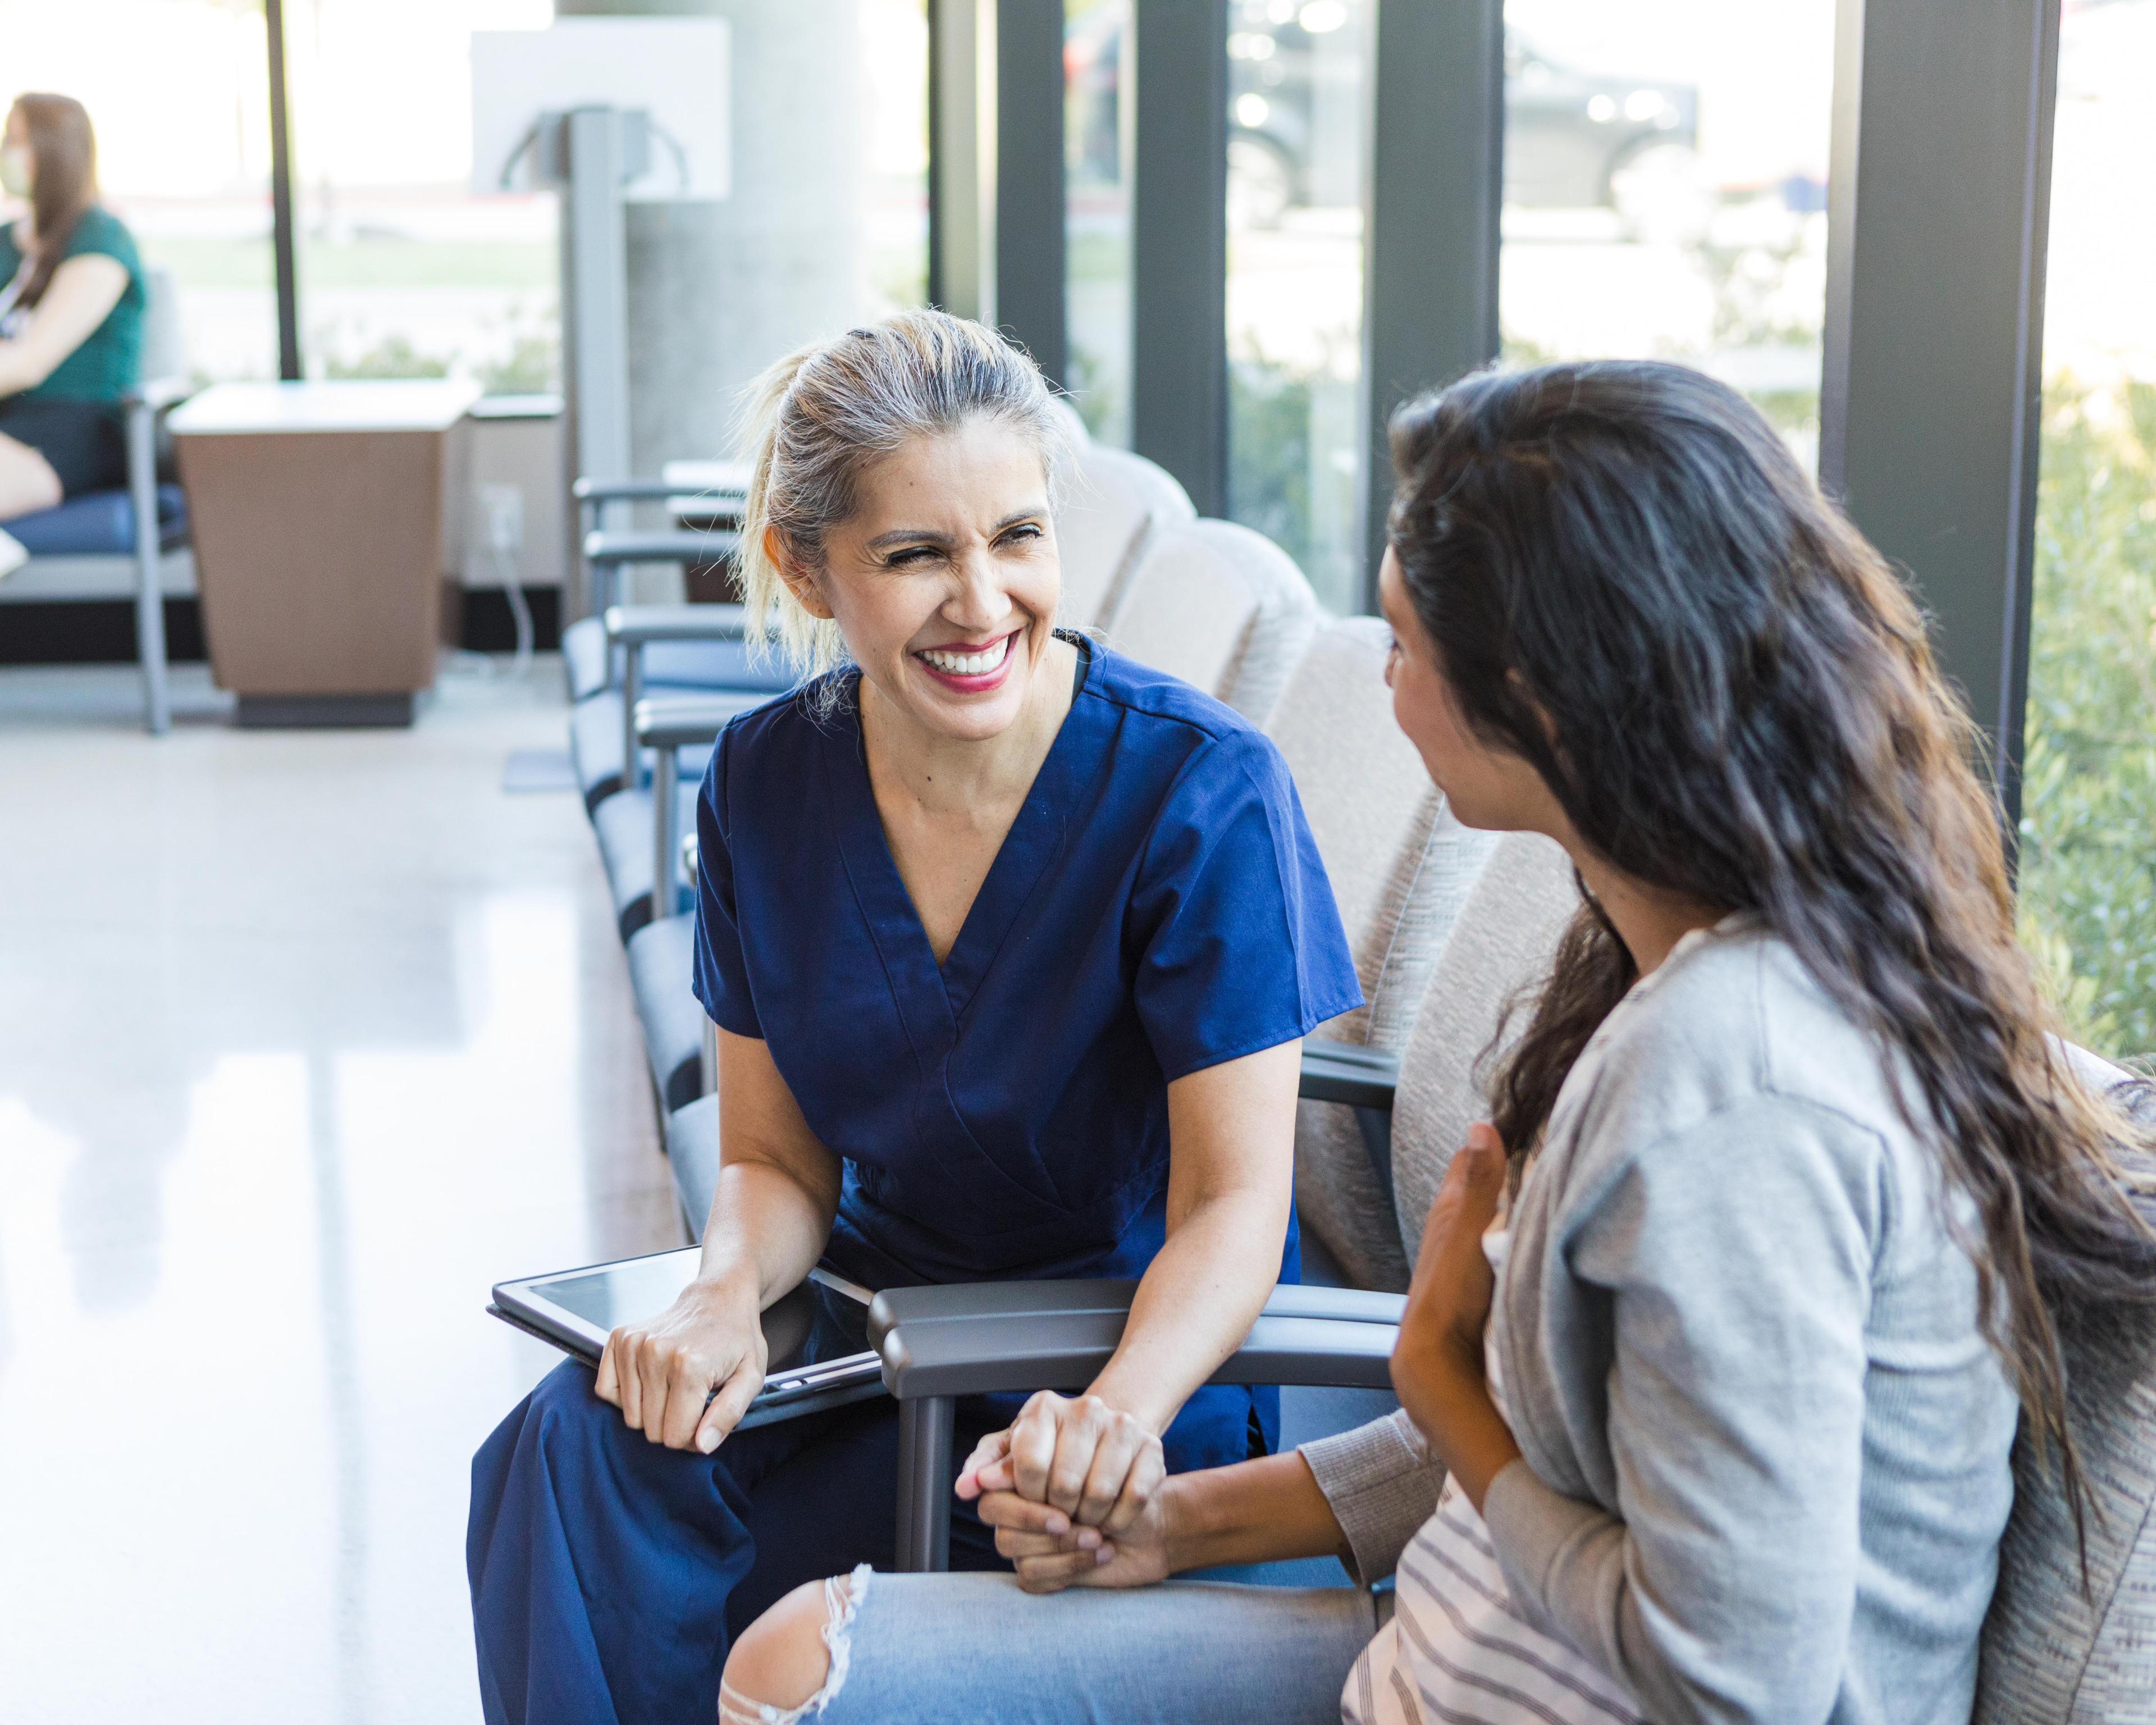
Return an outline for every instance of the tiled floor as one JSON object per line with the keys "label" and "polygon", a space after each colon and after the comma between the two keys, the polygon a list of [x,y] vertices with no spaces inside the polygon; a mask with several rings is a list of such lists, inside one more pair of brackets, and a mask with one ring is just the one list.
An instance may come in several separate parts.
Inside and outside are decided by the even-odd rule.
{"label": "tiled floor", "polygon": [[573,793],[506,794],[502,769],[511,750],[559,747],[565,718],[557,665],[542,659],[529,680],[456,675],[408,732],[237,732],[198,671],[182,677],[180,724],[162,741],[135,728],[132,679],[113,670],[0,672],[0,1720],[48,1725],[478,1721],[461,1563],[469,1456],[479,1440],[553,1356],[482,1313],[489,1285],[504,1277],[680,1243],[620,954],[588,830]]}

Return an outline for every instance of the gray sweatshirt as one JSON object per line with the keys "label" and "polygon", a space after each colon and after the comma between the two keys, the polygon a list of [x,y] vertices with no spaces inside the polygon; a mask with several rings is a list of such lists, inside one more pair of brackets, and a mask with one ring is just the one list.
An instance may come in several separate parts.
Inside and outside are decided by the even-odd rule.
{"label": "gray sweatshirt", "polygon": [[[1686,942],[1610,1015],[1569,1077],[1518,1198],[1491,1331],[1522,1459],[1502,1471],[1482,1512],[1516,1606],[1625,1682],[1655,1721],[1835,1722],[1835,1725],[1967,1725],[1999,1538],[2010,1507],[2016,1397],[1978,1327],[1974,1269],[1948,1230],[1935,1161],[1897,1111],[1881,1054],[1771,934],[1727,925]],[[1434,1505],[1440,1476],[1403,1414],[1303,1449],[1368,1578],[1385,1573]]]}

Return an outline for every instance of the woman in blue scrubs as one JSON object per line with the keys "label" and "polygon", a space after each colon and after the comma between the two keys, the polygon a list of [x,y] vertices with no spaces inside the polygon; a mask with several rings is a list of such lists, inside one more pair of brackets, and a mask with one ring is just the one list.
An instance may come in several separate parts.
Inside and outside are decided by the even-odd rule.
{"label": "woman in blue scrubs", "polygon": [[[1360,999],[1329,887],[1283,762],[1248,722],[1188,686],[1054,628],[1060,588],[1050,495],[1063,435],[1046,388],[1026,356],[981,326],[930,311],[908,313],[789,357],[762,385],[743,563],[751,614],[820,676],[728,727],[702,788],[696,990],[717,1028],[721,1168],[697,1281],[665,1314],[613,1333],[598,1372],[565,1363],[502,1423],[476,1457],[468,1553],[484,1704],[490,1722],[709,1721],[732,1635],[798,1583],[892,1558],[897,1414],[884,1399],[729,1435],[762,1380],[760,1312],[822,1263],[865,1286],[1091,1276],[1141,1279],[1122,1344],[1082,1396],[983,1397],[959,1407],[963,1442],[1000,1431],[1019,1471],[1083,1523],[1144,1503],[1168,1472],[1221,1465],[1272,1447],[1276,1393],[1204,1384],[1245,1334],[1275,1281],[1297,1276],[1291,1183],[1300,1038]],[[1004,1567],[977,1519],[953,1522],[953,1567]]]}

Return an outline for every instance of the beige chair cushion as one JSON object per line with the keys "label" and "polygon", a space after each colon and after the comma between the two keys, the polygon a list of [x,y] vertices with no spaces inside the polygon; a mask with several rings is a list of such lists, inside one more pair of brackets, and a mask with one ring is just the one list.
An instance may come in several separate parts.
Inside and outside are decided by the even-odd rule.
{"label": "beige chair cushion", "polygon": [[[1488,1065],[1484,1060],[1507,1004],[1522,991],[1547,977],[1559,937],[1580,904],[1569,859],[1554,841],[1517,833],[1498,841],[1461,908],[1434,971],[1404,1056],[1393,1121],[1393,1166],[1397,1217],[1404,1261],[1411,1265],[1419,1248],[1424,1221],[1445,1169],[1474,1122],[1487,1117]],[[1514,1017],[1512,1033],[1524,1028],[1524,1017]]]}
{"label": "beige chair cushion", "polygon": [[1110,645],[1138,660],[1206,690],[1245,716],[1260,722],[1266,717],[1321,621],[1315,596],[1292,561],[1267,538],[1234,523],[1201,520],[1155,529],[1102,634]]}
{"label": "beige chair cushion", "polygon": [[1086,441],[1076,444],[1055,521],[1062,569],[1062,618],[1074,627],[1092,628],[1103,621],[1155,531],[1194,519],[1194,509],[1179,484],[1158,465],[1137,454]]}
{"label": "beige chair cushion", "polygon": [[[2087,1591],[2074,1528],[2055,1462],[2039,1460],[2025,1435],[2015,1449],[2016,1499],[2000,1551],[1999,1580],[1985,1625],[1976,1725],[2156,1725],[2156,1338],[2128,1334],[2084,1335],[2068,1331],[2066,1348],[2076,1440],[2099,1513],[2088,1520]],[[2156,1126],[2156,1097],[2140,1086],[2121,1097],[2146,1125]],[[2069,1058],[2087,1081],[2103,1085],[2107,1069],[2082,1050],[2068,1050]],[[2156,1196],[2143,1196],[2142,1211],[2156,1225]]]}
{"label": "beige chair cushion", "polygon": [[[1406,1038],[1439,949],[1493,839],[1461,828],[1449,816],[1415,750],[1395,724],[1383,674],[1390,633],[1380,619],[1353,617],[1323,624],[1286,684],[1266,728],[1291,769],[1353,952],[1366,1004],[1323,1025],[1317,1034],[1398,1053]],[[1337,1104],[1302,1102],[1297,1118],[1297,1192],[1302,1221],[1366,1286],[1399,1286],[1404,1275],[1391,1212],[1376,1184],[1354,1111]]]}

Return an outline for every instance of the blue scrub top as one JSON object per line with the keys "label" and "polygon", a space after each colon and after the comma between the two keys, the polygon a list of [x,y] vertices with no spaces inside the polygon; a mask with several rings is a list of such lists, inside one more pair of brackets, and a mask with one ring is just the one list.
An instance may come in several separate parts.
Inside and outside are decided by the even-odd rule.
{"label": "blue scrub top", "polygon": [[[856,671],[844,671],[737,718],[721,737],[701,793],[696,994],[717,1025],[764,1041],[813,1132],[843,1163],[843,1188],[825,1261],[870,1287],[976,1280],[1141,1276],[1163,1241],[1169,1149],[1167,1084],[1176,1077],[1293,1040],[1362,1001],[1329,884],[1284,761],[1264,735],[1229,709],[1176,679],[1082,641],[1084,665],[1072,706],[947,958],[940,968],[884,836],[862,750]],[[1243,1434],[1222,1430],[1184,1466],[1240,1457]],[[1299,1278],[1299,1250],[1291,1215],[1281,1279]],[[1185,1414],[1218,1399],[1250,1409],[1244,1394],[1201,1390]],[[1270,1442],[1270,1394],[1256,1408]]]}

